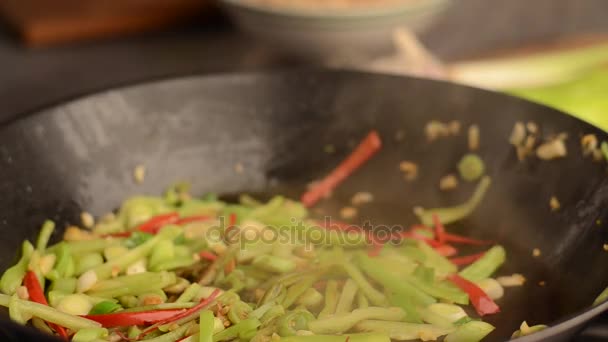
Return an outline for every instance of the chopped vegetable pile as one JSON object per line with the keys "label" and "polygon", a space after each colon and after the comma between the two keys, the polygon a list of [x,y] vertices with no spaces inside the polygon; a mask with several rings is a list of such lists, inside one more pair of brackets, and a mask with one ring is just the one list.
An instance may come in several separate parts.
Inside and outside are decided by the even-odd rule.
{"label": "chopped vegetable pile", "polygon": [[[133,197],[125,201],[117,212],[96,220],[85,212],[81,218],[87,229],[68,226],[60,243],[48,245],[56,226],[51,220],[44,223],[35,246],[29,241],[23,242],[21,259],[0,278],[0,305],[8,308],[11,319],[22,324],[30,324],[47,333],[76,342],[109,341],[212,341],[361,342],[418,340],[479,341],[495,329],[481,317],[500,313],[498,300],[504,295],[504,287],[522,286],[526,279],[520,275],[493,278],[506,259],[506,249],[494,243],[453,234],[444,226],[467,217],[476,209],[491,185],[491,179],[484,175],[483,163],[474,156],[465,157],[459,167],[467,180],[478,181],[477,189],[466,203],[451,208],[415,209],[421,222],[407,229],[391,230],[388,234],[333,220],[316,220],[307,210],[330,193],[346,178],[380,150],[382,140],[372,131],[343,163],[304,194],[300,202],[277,196],[265,203],[243,194],[237,204],[220,201],[214,194],[194,199],[186,184],[176,184],[160,197]],[[368,193],[358,193],[352,205],[368,204],[374,197]],[[459,255],[458,246],[476,249],[476,254]],[[520,336],[541,329],[522,325]]]}

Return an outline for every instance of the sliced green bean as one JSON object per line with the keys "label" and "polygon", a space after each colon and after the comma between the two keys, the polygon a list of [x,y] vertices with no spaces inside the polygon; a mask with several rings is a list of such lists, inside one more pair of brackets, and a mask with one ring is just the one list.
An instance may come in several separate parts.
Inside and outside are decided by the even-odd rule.
{"label": "sliced green bean", "polygon": [[357,292],[357,307],[360,308],[365,308],[369,307],[369,302],[367,298],[361,291]]}
{"label": "sliced green bean", "polygon": [[82,329],[77,332],[74,335],[71,340],[73,342],[91,342],[105,339],[108,335],[108,330],[104,328],[85,328],[87,329]]}
{"label": "sliced green bean", "polygon": [[214,315],[212,311],[207,310],[203,310],[200,314],[199,323],[199,337],[198,342],[213,342],[214,322]]}
{"label": "sliced green bean", "polygon": [[54,231],[55,227],[55,223],[54,222],[50,220],[46,220],[43,224],[37,239],[36,249],[40,252],[38,253],[44,254],[45,251],[48,243],[50,239],[50,237]]}
{"label": "sliced green bean", "polygon": [[423,209],[417,208],[415,212],[422,224],[429,226],[433,225],[433,216],[435,213],[443,224],[449,224],[460,220],[470,216],[482,201],[492,182],[490,176],[484,176],[480,181],[475,191],[470,199],[463,204],[457,206],[446,208]]}
{"label": "sliced green bean", "polygon": [[352,308],[355,297],[357,293],[358,288],[356,284],[352,279],[348,279],[345,284],[340,295],[340,297],[336,307],[336,314],[341,314],[350,312]]}
{"label": "sliced green bean", "polygon": [[10,295],[14,294],[19,286],[21,285],[24,276],[27,270],[29,264],[30,258],[34,250],[34,246],[28,241],[25,241],[22,246],[22,253],[21,257],[17,263],[13,266],[6,270],[0,279],[0,290],[4,293]]}
{"label": "sliced green bean", "polygon": [[449,334],[445,339],[446,342],[458,342],[463,341],[472,342],[476,342],[480,341],[493,331],[495,328],[491,325],[487,323],[480,321],[472,321],[457,328],[457,330]]}
{"label": "sliced green bean", "polygon": [[253,259],[252,265],[262,270],[270,272],[279,273],[287,273],[295,270],[296,266],[295,262],[291,259],[287,259],[271,255],[260,255]]}
{"label": "sliced green bean", "polygon": [[308,323],[308,329],[316,334],[340,334],[346,332],[358,323],[365,320],[375,319],[393,321],[401,321],[405,316],[404,311],[400,308],[391,308],[369,307],[365,309],[354,309],[351,313],[341,314],[337,314],[314,321]]}
{"label": "sliced green bean", "polygon": [[343,342],[347,340],[350,342],[390,342],[390,339],[388,335],[380,333],[364,333],[360,334],[331,335],[321,335],[299,336],[293,336],[281,338],[280,342]]}
{"label": "sliced green bean", "polygon": [[459,273],[462,277],[471,281],[479,281],[491,277],[494,273],[506,260],[506,250],[501,246],[494,246],[489,250],[478,260],[464,269]]}
{"label": "sliced green bean", "polygon": [[179,296],[175,302],[178,303],[183,303],[192,301],[193,298],[198,294],[202,287],[198,284],[197,283],[193,283]]}
{"label": "sliced green bean", "polygon": [[323,318],[334,314],[336,309],[337,304],[339,299],[338,289],[338,285],[337,281],[333,280],[329,280],[327,283],[325,293],[325,304],[318,316],[318,318]]}
{"label": "sliced green bean", "polygon": [[385,296],[379,291],[374,288],[365,278],[365,277],[357,267],[348,261],[344,261],[341,266],[356,283],[360,291],[362,291],[369,300],[373,305],[380,306],[384,305],[387,301]]}
{"label": "sliced green bean", "polygon": [[249,334],[254,331],[261,325],[260,321],[254,318],[244,320],[239,323],[232,326],[218,333],[213,336],[213,342],[222,341],[226,341],[231,340],[237,338],[242,338],[243,335]]}
{"label": "sliced green bean", "polygon": [[309,323],[315,320],[315,318],[313,314],[305,310],[295,310],[287,314],[279,319],[278,324],[278,334],[281,336],[292,336],[296,335],[298,330],[307,330]]}
{"label": "sliced green bean", "polygon": [[296,300],[308,290],[317,280],[321,274],[316,275],[308,276],[298,283],[293,285],[287,289],[287,292],[285,298],[282,302],[282,305],[287,309],[296,302]]}
{"label": "sliced green bean", "polygon": [[367,320],[359,322],[356,326],[357,331],[385,333],[393,340],[402,341],[416,340],[422,337],[426,340],[436,340],[440,337],[448,334],[454,330],[453,328],[449,329],[439,327],[429,324],[419,324],[400,322],[394,322],[375,320]]}

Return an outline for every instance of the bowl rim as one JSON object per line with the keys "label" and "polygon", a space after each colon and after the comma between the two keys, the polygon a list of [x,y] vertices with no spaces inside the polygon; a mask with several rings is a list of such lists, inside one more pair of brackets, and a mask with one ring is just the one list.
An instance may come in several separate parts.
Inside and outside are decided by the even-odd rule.
{"label": "bowl rim", "polygon": [[395,17],[427,10],[446,7],[452,0],[406,0],[399,4],[380,6],[374,8],[342,9],[309,10],[305,10],[289,7],[285,7],[260,5],[244,0],[220,0],[220,2],[232,7],[247,10],[259,14],[274,15],[288,17],[296,19],[321,20],[351,20],[375,18],[386,17]]}

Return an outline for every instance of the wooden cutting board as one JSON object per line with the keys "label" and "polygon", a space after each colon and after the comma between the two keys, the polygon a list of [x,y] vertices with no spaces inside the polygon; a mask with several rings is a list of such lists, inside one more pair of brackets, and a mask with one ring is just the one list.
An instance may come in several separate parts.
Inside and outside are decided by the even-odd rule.
{"label": "wooden cutting board", "polygon": [[109,36],[133,33],[162,28],[197,17],[213,8],[212,0],[0,0],[0,13],[4,18],[18,33],[24,42],[30,46],[41,46]]}

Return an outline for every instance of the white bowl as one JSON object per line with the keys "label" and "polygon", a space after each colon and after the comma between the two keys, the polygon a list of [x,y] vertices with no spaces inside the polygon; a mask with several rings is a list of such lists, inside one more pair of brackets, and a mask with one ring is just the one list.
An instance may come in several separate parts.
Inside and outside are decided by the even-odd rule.
{"label": "white bowl", "polygon": [[397,27],[405,27],[416,32],[423,29],[449,4],[451,0],[406,0],[401,4],[382,7],[350,9],[346,10],[298,9],[291,7],[268,6],[251,3],[246,0],[220,0],[237,25],[244,31],[275,45],[293,54],[309,58],[321,58],[325,60],[329,58],[346,58],[372,56],[381,51],[385,51],[392,46],[392,34]]}

